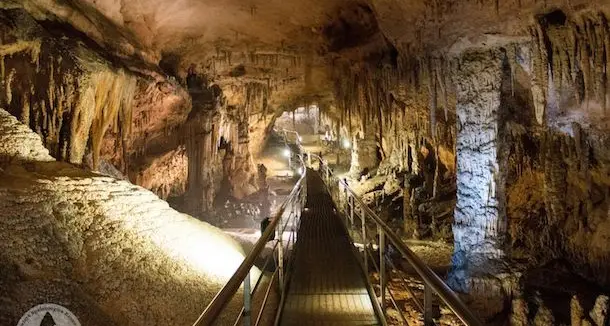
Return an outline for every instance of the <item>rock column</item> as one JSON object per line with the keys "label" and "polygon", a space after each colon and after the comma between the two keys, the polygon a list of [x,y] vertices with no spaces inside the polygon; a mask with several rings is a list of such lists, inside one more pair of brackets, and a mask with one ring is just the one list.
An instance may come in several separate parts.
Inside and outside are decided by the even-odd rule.
{"label": "rock column", "polygon": [[249,147],[250,140],[248,120],[246,116],[241,116],[237,121],[233,123],[237,132],[237,139],[225,157],[223,165],[226,184],[229,188],[230,194],[237,199],[241,199],[252,194],[258,190],[259,183],[257,180],[258,174],[256,165],[254,163]]}
{"label": "rock column", "polygon": [[220,165],[215,163],[219,158],[217,154],[217,143],[218,127],[220,120],[220,114],[213,111],[198,113],[198,117],[188,122],[189,129],[186,146],[188,159],[188,186],[187,193],[189,211],[193,214],[204,212],[212,209],[217,188],[216,184],[220,181],[219,174]]}
{"label": "rock column", "polygon": [[218,149],[221,120],[220,109],[223,105],[223,99],[219,88],[207,86],[204,79],[194,74],[190,74],[187,80],[189,91],[193,99],[193,108],[188,118],[185,130],[186,149],[188,158],[187,205],[189,212],[194,215],[198,215],[202,212],[212,210],[214,199],[222,179],[222,163],[218,154]]}
{"label": "rock column", "polygon": [[377,149],[377,144],[374,134],[365,132],[364,138],[360,138],[356,136],[353,137],[351,154],[352,156],[350,170],[350,176],[358,178],[362,173],[366,173],[370,170],[378,166]]}
{"label": "rock column", "polygon": [[457,199],[453,229],[455,242],[454,269],[450,280],[452,285],[468,291],[468,274],[478,267],[485,266],[490,259],[503,257],[503,252],[499,247],[506,228],[505,202],[503,174],[505,170],[502,162],[501,141],[498,135],[501,124],[501,88],[504,77],[503,66],[505,55],[499,50],[475,51],[471,50],[466,52],[460,57],[455,81],[457,90],[457,140],[456,144],[457,158]]}

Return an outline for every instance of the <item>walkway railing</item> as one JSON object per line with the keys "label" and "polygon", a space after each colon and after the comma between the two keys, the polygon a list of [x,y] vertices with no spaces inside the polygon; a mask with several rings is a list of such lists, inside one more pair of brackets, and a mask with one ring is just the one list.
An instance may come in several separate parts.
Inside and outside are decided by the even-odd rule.
{"label": "walkway railing", "polygon": [[[305,205],[307,196],[306,179],[306,168],[302,175],[265,230],[253,248],[233,275],[220,291],[216,295],[193,325],[198,326],[215,324],[221,314],[225,317],[226,309],[243,284],[243,305],[240,312],[234,318],[233,325],[243,324],[248,326],[261,324],[263,317],[263,313],[270,308],[269,299],[272,293],[280,293],[280,308],[284,300],[286,292],[286,286],[292,262],[292,253],[300,223],[301,212]],[[260,268],[262,272],[256,281],[252,282],[251,278],[255,263],[262,255],[263,251],[270,241],[273,241],[271,253]],[[260,286],[264,283],[263,279],[271,274],[259,308],[256,312],[252,312],[252,296],[262,290]],[[275,323],[277,324],[278,311],[272,312],[276,318]],[[257,318],[252,320],[253,315]]]}
{"label": "walkway railing", "polygon": [[[368,205],[364,203],[349,186],[346,181],[338,178],[333,172],[328,163],[316,154],[307,153],[308,165],[312,167],[312,158],[319,162],[319,171],[337,207],[344,212],[345,224],[349,232],[352,242],[361,244],[360,259],[367,277],[370,267],[379,275],[379,285],[381,299],[379,303],[383,314],[387,319],[386,310],[386,296],[400,316],[402,324],[408,325],[408,319],[404,314],[404,309],[400,308],[394,295],[387,287],[388,282],[387,275],[393,271],[399,276],[401,272],[387,253],[390,245],[413,269],[424,283],[424,298],[423,302],[417,299],[404,278],[401,278],[402,284],[402,289],[409,293],[413,301],[423,316],[425,326],[434,325],[433,294],[436,294],[443,304],[449,308],[460,320],[464,325],[483,325],[465,303],[444,283],[442,279],[425,264]],[[295,131],[282,129],[275,132],[281,132],[286,139],[287,134],[294,134],[301,152],[306,153],[301,143],[301,136]]]}
{"label": "walkway railing", "polygon": [[362,201],[350,187],[345,180],[339,179],[325,161],[315,154],[310,154],[320,162],[319,169],[321,175],[338,208],[344,212],[345,223],[353,242],[362,244],[360,252],[360,258],[366,274],[372,267],[379,277],[380,303],[383,313],[387,319],[386,308],[386,297],[390,301],[395,310],[399,313],[402,324],[409,325],[408,320],[392,292],[387,287],[388,282],[387,275],[394,270],[398,276],[401,271],[394,266],[393,261],[387,253],[390,246],[413,268],[424,284],[424,298],[423,303],[417,299],[402,277],[403,289],[409,292],[415,304],[423,315],[425,325],[434,325],[433,314],[433,293],[466,325],[483,325],[480,321],[458,296],[415,254],[408,247],[382,219]]}

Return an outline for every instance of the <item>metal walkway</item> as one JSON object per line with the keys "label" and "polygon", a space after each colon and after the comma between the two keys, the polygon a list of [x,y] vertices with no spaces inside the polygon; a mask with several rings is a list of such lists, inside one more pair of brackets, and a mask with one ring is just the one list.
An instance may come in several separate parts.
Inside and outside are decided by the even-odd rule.
{"label": "metal walkway", "polygon": [[[267,315],[274,315],[273,325],[410,325],[414,323],[428,326],[442,323],[435,314],[433,307],[435,300],[453,312],[456,323],[473,326],[484,325],[469,308],[403,241],[349,186],[347,182],[334,174],[327,161],[312,153],[306,154],[300,143],[301,137],[293,131],[299,151],[296,155],[302,174],[289,195],[271,219],[253,248],[228,281],[194,322],[193,326],[230,325],[258,326],[272,324]],[[410,289],[410,282],[401,275],[402,271],[386,253],[389,248],[411,267],[423,282],[423,289],[417,287],[418,294],[423,291],[423,300]],[[408,310],[396,298],[393,286],[388,287],[388,283],[398,284],[406,291],[417,310]],[[256,267],[263,271],[255,280],[251,278],[256,262],[265,261]],[[373,279],[381,300],[368,294],[373,290]],[[243,297],[241,309],[236,305],[238,291]],[[318,172],[302,168],[317,166]],[[358,250],[352,244],[353,240],[359,244]],[[285,141],[289,131],[283,130]],[[344,215],[338,214],[334,204]],[[279,295],[279,306],[274,298]]]}
{"label": "metal walkway", "polygon": [[352,251],[353,247],[340,218],[335,212],[333,202],[318,174],[313,171],[307,171],[307,184],[308,192],[306,209],[301,217],[301,223],[297,236],[293,272],[290,278],[287,295],[280,325],[379,325],[366,285],[363,272]]}

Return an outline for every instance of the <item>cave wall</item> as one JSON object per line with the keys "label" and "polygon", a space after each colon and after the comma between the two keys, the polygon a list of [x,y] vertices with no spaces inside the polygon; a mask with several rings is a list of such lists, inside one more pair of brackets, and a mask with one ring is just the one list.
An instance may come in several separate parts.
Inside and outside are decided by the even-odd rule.
{"label": "cave wall", "polygon": [[[189,92],[193,100],[193,109],[188,118],[184,135],[188,160],[188,171],[187,198],[190,212],[194,214],[213,210],[216,197],[220,194],[225,200],[228,196],[238,199],[242,199],[258,191],[260,187],[258,175],[258,170],[254,164],[253,153],[259,153],[264,145],[264,140],[275,122],[275,112],[269,117],[266,111],[268,88],[262,83],[249,83],[240,88],[232,88],[233,94],[230,101],[218,85],[210,83],[204,76],[193,72],[188,73],[187,81]],[[258,138],[251,144],[253,137]]]}
{"label": "cave wall", "polygon": [[[578,272],[602,284],[609,284],[607,263],[608,247],[600,244],[608,242],[608,163],[607,68],[606,55],[609,43],[607,18],[602,12],[587,12],[580,15],[566,16],[562,11],[554,11],[537,17],[537,23],[532,29],[531,43],[525,44],[523,51],[531,51],[531,64],[524,64],[523,71],[531,73],[531,79],[519,82],[531,95],[531,99],[522,102],[526,113],[511,115],[511,133],[506,135],[511,141],[508,196],[508,214],[512,247],[526,249],[542,262],[557,258],[567,258],[578,266]],[[545,255],[535,255],[535,247],[546,247]],[[524,187],[532,187],[525,192],[531,196],[524,196]],[[524,210],[531,212],[525,217]],[[514,75],[519,76],[520,70]]]}
{"label": "cave wall", "polygon": [[86,166],[101,171],[109,163],[127,178],[156,192],[164,198],[170,195],[180,195],[185,187],[186,174],[180,175],[180,168],[169,173],[174,177],[163,178],[159,171],[180,164],[180,159],[168,158],[168,153],[176,151],[183,142],[178,135],[179,126],[184,123],[190,108],[190,99],[187,92],[174,81],[161,77],[153,70],[148,70],[144,75],[118,63],[113,57],[70,26],[47,21],[39,22],[23,10],[17,9],[0,10],[2,26],[2,44],[0,72],[2,79],[0,95],[0,104],[39,134],[52,156],[60,160]]}
{"label": "cave wall", "polygon": [[[376,142],[383,152],[378,173],[389,175],[396,171],[420,176],[404,178],[404,218],[413,218],[430,204],[440,205],[441,197],[456,196],[454,215],[443,223],[452,221],[456,247],[455,264],[472,268],[501,257],[510,260],[527,258],[530,266],[540,266],[555,260],[565,260],[577,274],[602,285],[608,285],[607,246],[600,245],[608,241],[608,151],[607,80],[608,22],[604,11],[587,10],[584,6],[577,10],[538,9],[529,13],[531,21],[518,29],[517,35],[483,35],[478,38],[464,39],[442,50],[427,53],[408,51],[389,42],[378,44],[377,50],[356,58],[348,49],[337,49],[330,74],[334,81],[335,103],[323,113],[337,124],[334,128],[349,136],[361,131],[364,125],[374,130]],[[433,218],[424,223],[436,223]]]}
{"label": "cave wall", "polygon": [[109,130],[106,134],[102,143],[101,157],[109,162],[131,181],[154,192],[162,198],[173,197],[183,195],[186,188],[187,166],[184,142],[182,135],[183,129],[192,106],[192,101],[187,91],[175,79],[169,78],[139,79],[133,101],[130,133],[125,137],[121,136],[120,131]]}

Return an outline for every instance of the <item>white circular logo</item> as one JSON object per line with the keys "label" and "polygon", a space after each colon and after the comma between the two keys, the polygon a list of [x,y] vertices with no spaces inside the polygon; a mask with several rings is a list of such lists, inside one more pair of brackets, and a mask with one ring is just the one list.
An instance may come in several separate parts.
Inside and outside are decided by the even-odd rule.
{"label": "white circular logo", "polygon": [[81,326],[80,323],[74,314],[65,307],[55,304],[42,304],[34,307],[25,313],[19,321],[18,326]]}

